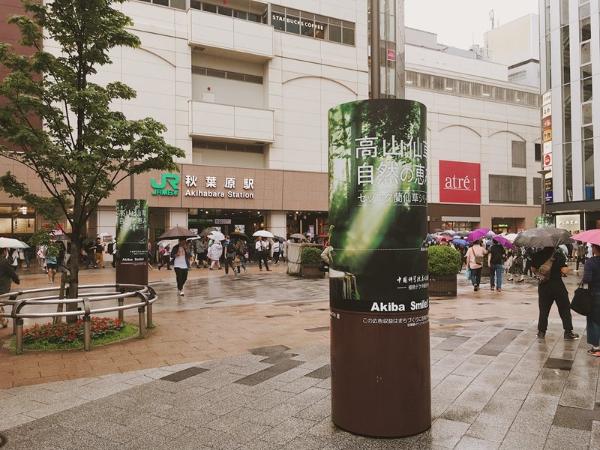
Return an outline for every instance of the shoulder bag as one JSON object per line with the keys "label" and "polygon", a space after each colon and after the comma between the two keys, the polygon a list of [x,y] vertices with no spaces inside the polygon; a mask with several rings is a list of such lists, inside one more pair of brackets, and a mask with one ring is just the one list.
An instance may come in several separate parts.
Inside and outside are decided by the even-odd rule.
{"label": "shoulder bag", "polygon": [[581,283],[574,293],[574,296],[570,306],[572,310],[579,314],[584,316],[588,316],[591,312],[593,297],[591,291],[588,289],[583,287],[583,283]]}

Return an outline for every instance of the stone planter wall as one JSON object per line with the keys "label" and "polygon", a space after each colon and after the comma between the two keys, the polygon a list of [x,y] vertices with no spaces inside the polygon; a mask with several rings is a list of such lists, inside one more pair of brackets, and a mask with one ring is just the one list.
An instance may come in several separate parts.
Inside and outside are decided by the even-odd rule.
{"label": "stone planter wall", "polygon": [[453,275],[448,275],[438,276],[430,275],[429,282],[429,297],[457,297],[457,274]]}

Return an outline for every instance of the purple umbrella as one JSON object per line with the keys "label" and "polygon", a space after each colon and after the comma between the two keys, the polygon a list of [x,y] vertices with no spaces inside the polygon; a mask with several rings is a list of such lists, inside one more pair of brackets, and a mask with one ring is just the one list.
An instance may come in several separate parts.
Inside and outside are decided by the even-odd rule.
{"label": "purple umbrella", "polygon": [[488,228],[479,228],[469,233],[468,236],[467,240],[470,242],[474,242],[479,240],[486,236],[490,231],[490,229]]}
{"label": "purple umbrella", "polygon": [[501,235],[494,235],[492,239],[500,244],[504,247],[510,249],[514,247],[513,243],[511,242],[505,237]]}

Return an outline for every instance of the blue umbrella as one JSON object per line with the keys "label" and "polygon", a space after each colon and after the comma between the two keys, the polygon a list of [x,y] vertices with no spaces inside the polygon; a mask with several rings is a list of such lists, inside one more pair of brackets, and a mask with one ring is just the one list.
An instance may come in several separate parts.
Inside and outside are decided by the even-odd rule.
{"label": "blue umbrella", "polygon": [[462,239],[455,239],[451,242],[455,245],[460,247],[464,247],[469,245],[469,244],[466,240]]}

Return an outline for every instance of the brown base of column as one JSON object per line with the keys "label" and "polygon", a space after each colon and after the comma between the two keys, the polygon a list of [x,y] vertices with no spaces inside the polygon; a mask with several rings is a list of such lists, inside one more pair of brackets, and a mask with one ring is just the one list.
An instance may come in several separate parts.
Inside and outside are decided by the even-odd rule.
{"label": "brown base of column", "polygon": [[148,267],[146,263],[117,263],[116,268],[116,284],[127,284],[148,285]]}
{"label": "brown base of column", "polygon": [[[332,420],[338,427],[355,434],[374,437],[405,437],[421,433],[431,428],[431,390],[430,367],[429,326],[426,312],[411,314],[399,314],[359,313],[332,309],[331,330],[332,412]],[[378,324],[379,319],[387,321]]]}

